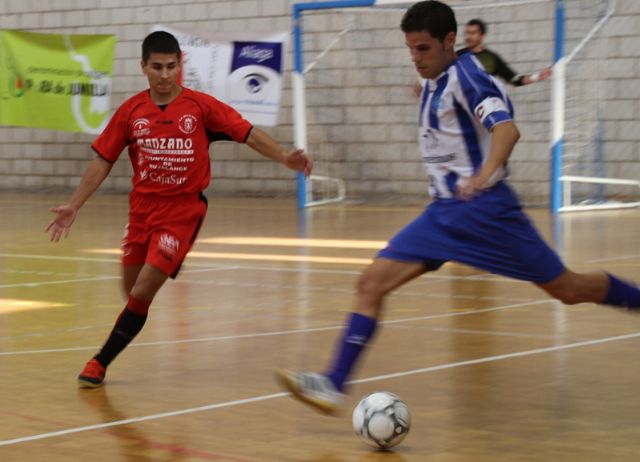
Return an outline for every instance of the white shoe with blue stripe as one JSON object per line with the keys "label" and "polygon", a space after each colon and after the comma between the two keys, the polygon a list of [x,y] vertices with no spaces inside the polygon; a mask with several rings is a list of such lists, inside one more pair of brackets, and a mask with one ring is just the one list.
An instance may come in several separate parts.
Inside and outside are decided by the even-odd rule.
{"label": "white shoe with blue stripe", "polygon": [[298,373],[286,370],[280,369],[275,371],[276,378],[281,385],[292,393],[298,399],[305,403],[310,405],[321,412],[328,415],[337,415],[341,412],[346,396],[335,387],[329,378],[323,375],[315,373]]}

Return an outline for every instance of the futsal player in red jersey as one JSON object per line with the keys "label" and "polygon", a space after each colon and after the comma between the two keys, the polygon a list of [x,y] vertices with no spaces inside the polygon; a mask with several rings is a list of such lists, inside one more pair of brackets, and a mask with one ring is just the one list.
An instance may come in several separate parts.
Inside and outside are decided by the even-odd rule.
{"label": "futsal player in red jersey", "polygon": [[122,242],[123,282],[128,301],[101,350],[88,362],[78,378],[81,387],[95,388],[103,384],[107,367],[140,331],[145,323],[150,305],[157,292],[169,277],[175,278],[185,257],[192,246],[206,214],[207,204],[202,192],[210,183],[209,143],[216,140],[231,140],[248,145],[260,154],[306,175],[311,173],[312,163],[302,150],[286,151],[262,130],[253,126],[234,109],[211,96],[182,87],[177,82],[180,69],[181,50],[175,36],[163,31],[150,33],[143,41],[141,67],[149,82],[149,89],[135,95],[124,102],[117,110],[103,132],[91,145],[97,156],[90,164],[68,204],[50,209],[56,215],[46,228],[54,242],[67,236],[79,210],[110,173],[112,167],[126,146],[133,168],[129,219]]}

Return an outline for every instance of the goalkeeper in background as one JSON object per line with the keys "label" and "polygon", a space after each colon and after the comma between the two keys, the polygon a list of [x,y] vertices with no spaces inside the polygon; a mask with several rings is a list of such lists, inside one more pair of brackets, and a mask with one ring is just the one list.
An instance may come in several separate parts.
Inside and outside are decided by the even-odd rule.
{"label": "goalkeeper in background", "polygon": [[527,75],[525,74],[518,74],[496,53],[487,48],[484,44],[484,40],[487,29],[486,23],[479,19],[471,19],[466,24],[464,30],[464,39],[466,47],[457,51],[458,56],[467,52],[471,52],[480,62],[488,74],[499,77],[509,84],[516,86],[522,86],[548,79],[551,75],[551,66],[547,67],[536,73]]}
{"label": "goalkeeper in background", "polygon": [[[537,82],[547,80],[551,75],[552,71],[551,66],[546,67],[538,72],[531,74],[518,74],[503,60],[501,56],[486,47],[484,41],[487,29],[486,22],[476,18],[470,20],[465,24],[464,33],[464,39],[466,47],[461,49],[456,52],[458,56],[470,52],[477,58],[488,74],[498,77],[507,83],[517,87],[531,84]],[[417,98],[421,96],[424,83],[424,79],[420,78],[418,82],[414,85],[413,91]]]}

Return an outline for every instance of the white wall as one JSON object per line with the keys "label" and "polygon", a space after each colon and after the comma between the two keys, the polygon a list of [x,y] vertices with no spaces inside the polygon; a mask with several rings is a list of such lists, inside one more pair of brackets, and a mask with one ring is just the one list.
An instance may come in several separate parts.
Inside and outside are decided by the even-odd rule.
{"label": "white wall", "polygon": [[[415,114],[417,102],[407,90],[413,78],[409,61],[394,22],[388,34],[374,33],[365,50],[346,50],[331,57],[324,78],[325,84],[331,86],[338,80],[349,93],[337,104],[325,105],[320,116],[313,115],[333,145],[331,153],[332,165],[346,177],[351,196],[385,198],[394,195],[413,200],[425,194],[427,180],[421,166],[415,142]],[[114,107],[130,95],[147,87],[139,68],[140,42],[154,24],[165,24],[197,31],[268,30],[290,30],[291,0],[186,1],[182,0],[0,0],[0,28],[48,32],[117,34],[118,38],[114,68]],[[640,1],[618,0],[617,13],[605,30],[608,41],[607,68],[612,72],[608,82],[606,144],[610,175],[640,178],[640,132],[636,117],[640,107]],[[90,149],[91,136],[22,128],[0,127],[0,189],[68,189],[76,185],[92,153]],[[549,171],[548,146],[548,83],[540,83],[528,88],[510,90],[518,112],[529,118],[522,129],[525,135],[512,159],[512,180],[526,203],[541,204],[547,200]],[[515,68],[524,72],[535,70],[552,59],[552,9],[533,6],[524,12],[513,13],[505,10],[491,18],[484,17],[490,24],[489,41]],[[228,143],[216,143],[212,149],[213,193],[230,194],[273,195],[294,194],[293,175],[286,169],[263,160],[244,146]],[[399,76],[390,76],[372,69],[368,77],[356,74],[348,67],[362,55],[375,62],[382,50],[384,59],[398,60]],[[321,14],[304,23],[319,47],[331,36],[330,32],[340,30],[340,16]],[[267,131],[287,147],[292,143],[290,78],[286,78],[280,126]],[[123,155],[104,186],[105,190],[129,191],[130,177],[127,155]],[[516,24],[517,29],[536,36],[536,40],[526,39],[527,52],[522,52],[523,43],[500,34],[499,22]],[[285,65],[291,70],[291,52]],[[468,18],[460,12],[460,23]],[[399,37],[400,43],[387,45]],[[565,0],[569,3],[583,0]]]}

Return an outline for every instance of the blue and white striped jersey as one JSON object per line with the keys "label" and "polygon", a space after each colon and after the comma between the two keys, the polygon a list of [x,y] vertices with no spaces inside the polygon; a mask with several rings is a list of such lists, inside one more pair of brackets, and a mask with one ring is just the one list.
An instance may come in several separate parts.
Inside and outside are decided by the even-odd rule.
{"label": "blue and white striped jersey", "polygon": [[[513,108],[501,82],[486,73],[479,61],[469,52],[458,57],[436,80],[426,80],[423,90],[420,114],[419,145],[424,164],[430,179],[430,194],[437,198],[451,198],[455,196],[456,186],[462,177],[469,177],[479,170],[489,152],[491,141],[491,131],[495,125],[513,119]],[[507,176],[506,166],[501,166],[491,179],[491,185]]]}

